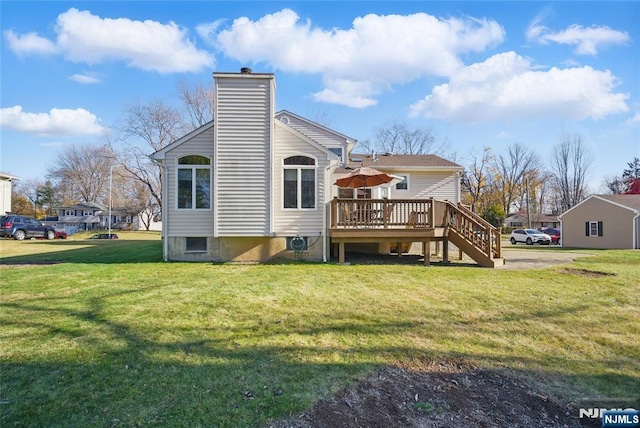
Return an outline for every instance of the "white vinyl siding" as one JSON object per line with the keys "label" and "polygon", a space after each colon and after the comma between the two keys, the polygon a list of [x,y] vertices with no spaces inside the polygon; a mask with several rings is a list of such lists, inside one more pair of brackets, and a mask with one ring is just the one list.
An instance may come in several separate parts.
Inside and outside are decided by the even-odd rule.
{"label": "white vinyl siding", "polygon": [[289,115],[285,112],[278,115],[278,119],[284,116],[288,118],[288,125],[292,128],[309,138],[315,141],[325,147],[332,149],[342,148],[345,143],[344,138],[340,138],[330,131],[319,126],[316,126],[305,121],[303,121],[292,115]]}
{"label": "white vinyl siding", "polygon": [[[163,227],[166,227],[167,236],[197,237],[204,236],[213,236],[214,216],[213,210],[192,210],[176,209],[177,197],[176,193],[178,158],[188,155],[202,155],[214,159],[213,126],[199,134],[195,135],[189,140],[167,152],[164,162],[167,167],[166,172],[167,197],[165,201],[166,218],[163,219]],[[215,183],[212,183],[212,195],[215,191]]]}
{"label": "white vinyl siding", "polygon": [[217,186],[214,192],[214,208],[217,212],[217,236],[269,236],[271,227],[270,215],[271,191],[271,142],[273,129],[272,90],[273,78],[252,76],[250,77],[225,77],[216,79],[216,117],[214,127],[216,131],[216,156],[214,164],[214,181]]}
{"label": "white vinyl siding", "polygon": [[[325,189],[325,169],[327,165],[327,154],[291,133],[277,126],[275,130],[273,181],[274,185],[274,231],[277,236],[318,236],[322,230],[325,201],[324,193]],[[317,196],[316,209],[283,209],[283,160],[291,156],[308,156],[316,159],[316,182]]]}
{"label": "white vinyl siding", "polygon": [[396,190],[394,185],[391,189],[389,197],[400,199],[423,199],[432,197],[439,200],[448,200],[455,203],[459,202],[458,197],[458,190],[459,180],[458,175],[454,172],[439,172],[413,171],[409,172],[389,170],[384,171],[399,176],[409,176],[408,190]]}

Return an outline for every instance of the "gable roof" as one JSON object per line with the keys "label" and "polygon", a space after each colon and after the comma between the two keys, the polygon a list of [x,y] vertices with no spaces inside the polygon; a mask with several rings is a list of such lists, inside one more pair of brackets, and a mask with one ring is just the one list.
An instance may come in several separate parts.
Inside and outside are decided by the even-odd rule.
{"label": "gable roof", "polygon": [[204,132],[210,129],[214,124],[213,120],[209,122],[192,131],[180,138],[174,141],[163,148],[148,156],[152,159],[157,160],[163,160],[167,152],[175,148],[191,138]]}
{"label": "gable roof", "polygon": [[619,194],[615,195],[592,195],[573,207],[561,214],[559,218],[579,207],[587,201],[593,198],[630,210],[636,213],[636,214],[640,214],[640,195],[634,194]]}
{"label": "gable roof", "polygon": [[463,170],[462,166],[438,156],[429,154],[402,155],[392,154],[381,154],[374,157],[370,154],[354,154],[352,153],[347,163],[347,167],[363,166],[377,168],[415,169],[423,170],[427,169],[442,170],[440,169],[455,170]]}
{"label": "gable roof", "polygon": [[278,119],[283,116],[291,116],[310,125],[314,126],[332,134],[338,137],[355,143],[357,140],[336,131],[320,124],[311,120],[298,115],[287,110],[280,110],[274,115]]}
{"label": "gable roof", "polygon": [[618,194],[614,195],[597,195],[601,198],[609,201],[626,207],[636,211],[640,211],[640,194]]}
{"label": "gable roof", "polygon": [[340,158],[336,154],[332,152],[327,148],[319,143],[286,124],[278,120],[274,120],[275,126],[279,126],[312,146],[328,155],[332,159],[337,160]]}

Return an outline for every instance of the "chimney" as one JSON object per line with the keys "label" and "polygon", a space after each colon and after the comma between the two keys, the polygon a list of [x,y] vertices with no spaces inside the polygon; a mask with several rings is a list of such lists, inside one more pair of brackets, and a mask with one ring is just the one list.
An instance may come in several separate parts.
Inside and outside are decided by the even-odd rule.
{"label": "chimney", "polygon": [[242,67],[240,71],[242,75],[243,74],[251,74],[252,72],[251,68],[247,67]]}

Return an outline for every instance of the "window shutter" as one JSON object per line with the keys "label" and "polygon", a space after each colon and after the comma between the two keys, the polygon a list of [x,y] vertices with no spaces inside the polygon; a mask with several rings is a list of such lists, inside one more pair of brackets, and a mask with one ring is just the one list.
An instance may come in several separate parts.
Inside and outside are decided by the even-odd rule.
{"label": "window shutter", "polygon": [[597,225],[598,229],[598,236],[603,236],[603,223],[602,221],[598,221]]}
{"label": "window shutter", "polygon": [[590,224],[587,220],[587,222],[585,222],[585,236],[590,236]]}

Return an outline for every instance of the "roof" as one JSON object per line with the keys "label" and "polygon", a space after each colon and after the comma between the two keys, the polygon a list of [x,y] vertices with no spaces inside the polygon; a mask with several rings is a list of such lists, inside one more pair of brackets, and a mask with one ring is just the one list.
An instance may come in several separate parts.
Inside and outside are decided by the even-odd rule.
{"label": "roof", "polygon": [[640,214],[640,195],[636,194],[618,194],[614,195],[593,195],[561,214],[558,218],[561,218],[568,213],[572,211],[584,203],[588,200],[594,198],[619,206],[630,210],[636,213]]}
{"label": "roof", "polygon": [[351,137],[345,135],[333,129],[327,127],[323,125],[301,116],[294,113],[285,109],[279,111],[274,115],[277,119],[283,116],[291,116],[296,118],[313,126],[317,127],[333,134],[348,141],[354,142],[354,144],[357,140]]}
{"label": "roof", "polygon": [[622,205],[637,211],[640,211],[640,194],[617,194],[615,195],[595,195],[600,198]]}
{"label": "roof", "polygon": [[82,209],[86,208],[102,210],[106,210],[108,208],[107,207],[99,203],[95,202],[81,202],[71,205],[58,206],[54,208],[57,209]]}
{"label": "roof", "polygon": [[375,159],[371,154],[356,154],[352,153],[346,167],[366,166],[376,168],[397,168],[420,169],[438,169],[461,170],[464,168],[460,165],[435,155],[427,154],[404,155],[394,154],[385,154],[375,155]]}
{"label": "roof", "polygon": [[2,172],[0,172],[0,179],[7,180],[15,180],[20,179],[16,176],[13,176],[13,175]]}

